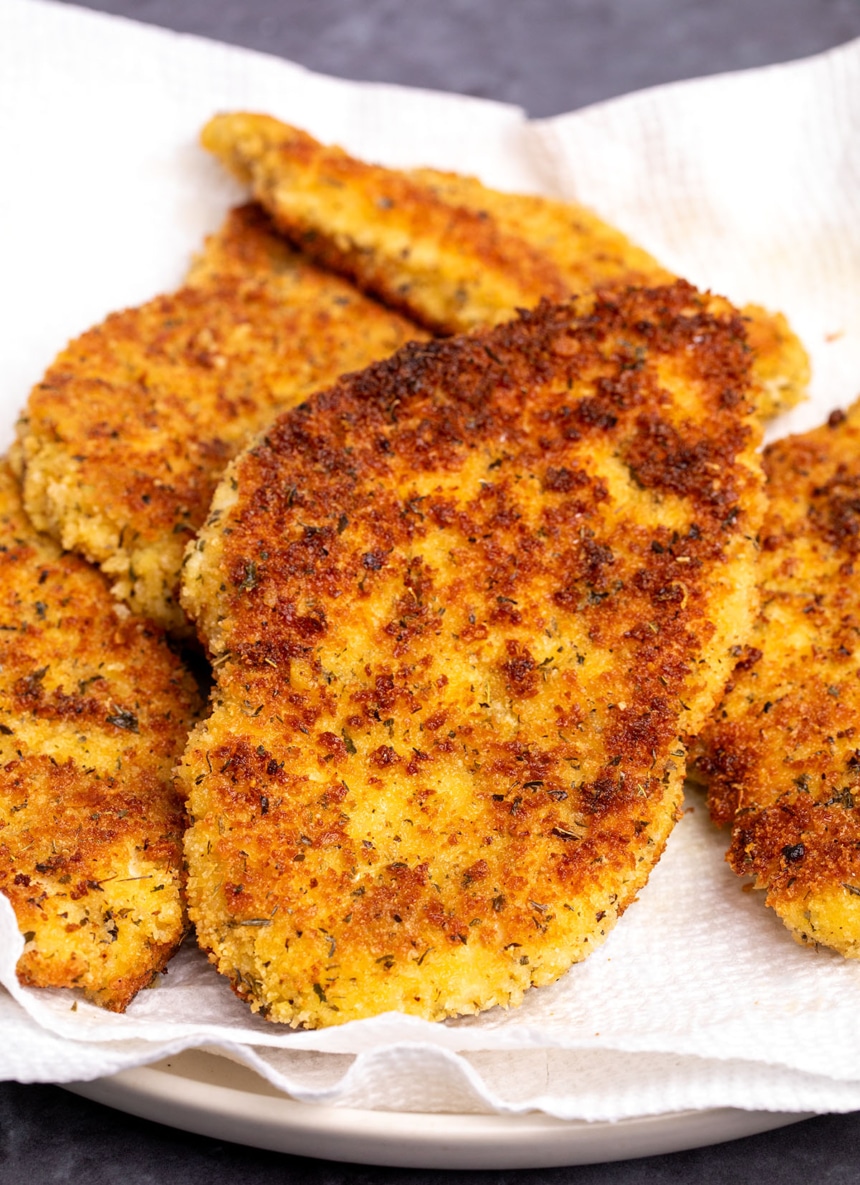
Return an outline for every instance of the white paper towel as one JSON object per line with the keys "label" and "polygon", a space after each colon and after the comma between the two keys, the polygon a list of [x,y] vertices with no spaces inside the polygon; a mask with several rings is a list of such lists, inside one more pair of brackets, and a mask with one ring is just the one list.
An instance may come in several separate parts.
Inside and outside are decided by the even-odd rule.
{"label": "white paper towel", "polygon": [[[5,444],[29,388],[65,341],[107,313],[177,284],[192,253],[241,193],[195,145],[199,129],[212,112],[240,107],[268,111],[369,158],[396,165],[427,164],[473,172],[499,187],[567,195],[589,203],[682,274],[735,298],[782,308],[802,334],[814,361],[813,399],[773,429],[811,426],[860,390],[860,41],[806,62],[658,89],[533,125],[516,108],[478,100],[326,79],[276,59],[37,0],[5,0],[0,6],[0,136],[6,165],[0,195],[0,318],[7,344],[0,358],[0,437]],[[182,949],[157,987],[140,995],[124,1016],[109,1015],[66,992],[20,989],[13,971],[22,942],[7,902],[0,901],[0,1075],[33,1082],[89,1079],[202,1044],[245,1062],[299,1099],[346,1106],[465,1111],[544,1110],[552,1115],[600,1120],[715,1106],[795,1111],[860,1109],[860,964],[801,947],[723,863],[725,839],[711,828],[695,796],[652,879],[603,948],[553,986],[529,992],[522,1007],[436,1025],[394,1014],[310,1034],[285,1031],[252,1016],[191,945]]]}

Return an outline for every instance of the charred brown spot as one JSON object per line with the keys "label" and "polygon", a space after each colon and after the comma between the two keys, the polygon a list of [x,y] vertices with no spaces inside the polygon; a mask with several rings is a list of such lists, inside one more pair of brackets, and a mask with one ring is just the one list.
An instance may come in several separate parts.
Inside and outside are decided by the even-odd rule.
{"label": "charred brown spot", "polygon": [[537,694],[539,679],[536,661],[526,647],[514,640],[509,640],[506,644],[507,660],[500,665],[505,678],[507,690],[513,697],[523,699],[529,698]]}
{"label": "charred brown spot", "polygon": [[[348,752],[348,747],[344,739],[329,731],[320,734],[319,739],[320,746],[337,761],[346,759]],[[269,767],[273,764],[277,771],[277,762],[270,762]],[[351,750],[355,751],[355,746],[353,745]]]}
{"label": "charred brown spot", "polygon": [[743,656],[739,658],[734,669],[739,672],[749,670],[763,658],[763,652],[757,647],[748,645],[744,647],[742,652]]}
{"label": "charred brown spot", "polygon": [[544,489],[550,492],[567,494],[586,487],[591,483],[587,474],[581,469],[571,469],[566,467],[552,468],[547,469],[544,479]]}
{"label": "charred brown spot", "polygon": [[731,475],[735,457],[744,448],[748,434],[746,429],[739,427],[722,440],[702,435],[696,440],[692,425],[683,437],[676,427],[656,414],[640,414],[636,422],[636,435],[626,451],[626,459],[634,476],[644,487],[665,490],[689,499],[711,513],[729,514],[737,503],[738,492]]}
{"label": "charred brown spot", "polygon": [[490,869],[486,860],[479,860],[465,870],[462,875],[463,882],[465,886],[485,880],[490,875]]}
{"label": "charred brown spot", "polygon": [[607,430],[613,429],[618,424],[618,416],[608,401],[595,397],[582,399],[576,407],[576,417],[580,425],[587,428],[595,428]]}
{"label": "charred brown spot", "polygon": [[853,558],[860,554],[860,474],[851,474],[843,464],[829,481],[813,488],[809,511],[811,523],[822,538],[835,547],[846,552]]}
{"label": "charred brown spot", "polygon": [[385,745],[381,745],[370,754],[370,762],[377,768],[383,769],[400,763],[401,757],[392,746]]}

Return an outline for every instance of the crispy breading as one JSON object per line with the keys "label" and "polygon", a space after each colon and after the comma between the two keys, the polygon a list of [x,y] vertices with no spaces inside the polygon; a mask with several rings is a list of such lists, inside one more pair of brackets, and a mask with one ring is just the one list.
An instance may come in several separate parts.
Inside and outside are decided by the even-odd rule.
{"label": "crispy breading", "polygon": [[279,229],[315,258],[346,275],[391,306],[401,308],[434,331],[451,334],[508,319],[518,306],[533,307],[543,298],[562,300],[569,291],[556,265],[517,236],[503,233],[491,218],[434,196],[427,186],[403,173],[358,161],[336,147],[323,146],[306,133],[265,115],[235,114],[214,117],[203,130],[202,141],[240,179],[249,183],[256,198],[269,211]]}
{"label": "crispy breading", "polygon": [[227,470],[185,569],[183,600],[212,656],[217,680],[211,717],[193,732],[178,774],[189,797],[189,908],[201,944],[241,997],[272,1020],[318,1027],[395,1008],[434,1019],[518,1002],[529,984],[547,984],[596,947],[645,882],[676,819],[685,764],[679,732],[699,729],[725,679],[754,614],[753,558],[762,504],[741,319],[727,304],[680,284],[541,308],[481,334],[410,346],[284,415]]}
{"label": "crispy breading", "polygon": [[[656,284],[671,282],[675,277],[650,255],[584,206],[538,197],[499,192],[482,185],[477,179],[423,168],[410,174],[446,201],[490,216],[505,233],[518,236],[544,253],[557,266],[571,293],[586,291],[611,283]],[[770,418],[804,400],[810,379],[810,366],[807,353],[783,314],[750,303],[740,310],[747,319],[747,341],[753,352],[752,375],[755,382],[757,411],[764,418]]]}
{"label": "crispy breading", "polygon": [[288,297],[291,304],[303,299],[316,304],[321,296],[333,302],[338,296],[355,297],[355,291],[316,267],[283,236],[276,231],[264,209],[256,203],[249,203],[231,210],[219,230],[206,238],[203,248],[194,258],[185,278],[185,285],[205,289],[229,276],[241,280],[259,279],[264,281],[275,279],[282,287],[281,296],[295,289],[297,295]]}
{"label": "crispy breading", "polygon": [[536,196],[500,192],[484,185],[475,177],[423,168],[409,171],[410,176],[448,204],[467,209],[493,221],[504,233],[522,239],[545,255],[556,267],[569,293],[590,291],[617,281],[632,284],[662,284],[672,282],[675,277],[652,256],[584,206]]}
{"label": "crispy breading", "polygon": [[762,601],[760,615],[722,703],[702,735],[698,770],[708,778],[710,811],[716,822],[733,826],[728,861],[737,874],[754,876],[757,888],[766,890],[766,899],[800,942],[827,945],[850,957],[860,957],[860,631],[860,589],[856,580],[860,555],[860,406],[857,402],[846,415],[837,411],[822,428],[773,443],[763,455],[768,499],[759,567]]}
{"label": "crispy breading", "polygon": [[752,366],[757,412],[765,420],[788,410],[807,398],[807,390],[811,376],[810,360],[805,348],[782,313],[768,310],[756,304],[746,304],[741,310],[747,321],[747,340],[753,355]]}
{"label": "crispy breading", "polygon": [[[306,133],[267,116],[237,113],[215,116],[202,132],[202,142],[241,180],[248,183],[283,231],[325,264],[352,277],[362,287],[440,333],[456,333],[509,319],[519,307],[533,308],[542,297],[557,300],[612,284],[663,284],[675,279],[657,260],[583,206],[539,197],[498,192],[471,177],[429,169],[401,172],[363,163],[335,147],[323,146]],[[810,376],[806,352],[783,315],[751,304],[743,310],[750,321],[748,339],[753,352],[759,414],[769,418],[803,399]]]}
{"label": "crispy breading", "polygon": [[177,947],[185,930],[182,860],[183,805],[170,776],[199,706],[196,685],[166,645],[161,631],[114,604],[103,576],[32,529],[23,511],[17,484],[4,462],[0,466],[0,889],[10,900],[27,943],[17,967],[20,981],[33,986],[80,987],[92,1001],[121,1012],[140,988],[149,984]]}
{"label": "crispy breading", "polygon": [[259,207],[234,210],[192,269],[186,288],[115,315],[68,345],[33,392],[19,424],[16,464],[24,473],[26,507],[36,525],[97,564],[113,579],[115,594],[139,612],[178,632],[188,626],[176,599],[183,549],[205,517],[215,486],[230,457],[273,416],[345,372],[386,356],[410,339],[427,336],[415,325],[357,292],[347,281],[324,272],[282,242]]}

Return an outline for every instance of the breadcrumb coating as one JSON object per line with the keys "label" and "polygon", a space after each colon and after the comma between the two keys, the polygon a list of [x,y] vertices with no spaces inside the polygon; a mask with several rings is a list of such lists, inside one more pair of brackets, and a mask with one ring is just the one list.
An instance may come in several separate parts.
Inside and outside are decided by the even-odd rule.
{"label": "breadcrumb coating", "polygon": [[702,734],[697,769],[709,781],[709,804],[714,821],[733,828],[727,860],[739,875],[751,875],[771,906],[800,942],[831,947],[848,957],[860,957],[860,619],[857,573],[860,559],[860,402],[846,413],[834,412],[823,427],[773,443],[763,454],[768,502],[762,530],[759,572],[762,600],[760,613],[722,702]]}
{"label": "breadcrumb coating", "polygon": [[112,316],[68,345],[33,391],[19,423],[15,464],[24,481],[26,509],[37,526],[98,565],[111,578],[115,595],[140,613],[181,634],[188,627],[176,597],[184,547],[205,519],[214,489],[228,461],[270,418],[346,372],[388,355],[410,339],[427,337],[415,325],[357,292],[347,281],[321,271],[277,236],[259,207],[249,206],[233,211],[219,233],[211,237],[182,290]]}
{"label": "breadcrumb coating", "polygon": [[[669,284],[675,277],[649,254],[583,206],[539,197],[498,192],[471,177],[429,169],[401,172],[361,162],[336,147],[322,145],[306,133],[263,114],[235,113],[216,116],[203,128],[202,141],[253,193],[272,215],[279,228],[312,255],[438,333],[458,333],[508,320],[520,307],[532,308],[543,298],[558,300],[611,285]],[[759,414],[767,419],[804,399],[810,376],[808,356],[784,316],[751,304],[745,308]]]}
{"label": "breadcrumb coating", "polygon": [[36,986],[81,988],[88,999],[119,1012],[164,966],[185,933],[182,844],[185,814],[170,774],[200,707],[196,685],[166,644],[161,630],[114,604],[102,575],[33,530],[23,511],[17,484],[5,462],[0,467],[0,889],[11,902],[26,944],[17,969],[21,982]]}
{"label": "breadcrumb coating", "polygon": [[212,714],[192,735],[178,774],[189,799],[189,908],[202,947],[253,1009],[290,1025],[325,1026],[394,1009],[433,1019],[518,1003],[530,984],[547,984],[596,948],[648,878],[677,816],[686,755],[678,734],[699,730],[724,682],[755,610],[753,563],[762,503],[742,320],[729,305],[681,283],[542,307],[496,329],[406,348],[283,415],[224,474],[207,524],[188,552],[182,598],[212,656],[216,680]]}

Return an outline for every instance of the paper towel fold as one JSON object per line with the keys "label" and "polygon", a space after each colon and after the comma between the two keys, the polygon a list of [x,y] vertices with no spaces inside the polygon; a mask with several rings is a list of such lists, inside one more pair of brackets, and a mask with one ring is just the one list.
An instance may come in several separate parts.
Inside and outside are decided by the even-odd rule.
{"label": "paper towel fold", "polygon": [[[198,129],[213,111],[241,107],[268,111],[371,158],[395,165],[429,164],[472,172],[501,187],[567,195],[592,205],[680,273],[735,298],[783,308],[804,338],[814,361],[813,399],[774,427],[775,432],[812,425],[860,389],[860,137],[860,42],[798,64],[656,89],[561,118],[530,124],[516,108],[479,100],[322,78],[290,63],[38,0],[8,0],[0,9],[0,134],[14,169],[0,194],[0,241],[5,262],[0,314],[10,343],[0,361],[0,423],[8,439],[29,387],[64,341],[113,309],[177,284],[190,254],[240,193],[195,146]],[[192,946],[184,946],[157,987],[138,996],[124,1017],[107,1014],[66,992],[22,989],[13,972],[22,942],[7,901],[0,902],[0,1076],[29,1081],[86,1080],[201,1045],[244,1062],[299,1099],[342,1106],[504,1112],[540,1109],[559,1117],[607,1120],[695,1107],[730,1106],[792,1111],[860,1109],[860,964],[794,945],[784,928],[724,865],[725,838],[709,827],[701,799],[693,798],[649,884],[601,949],[554,985],[529,992],[522,1007],[436,1025],[395,1014],[317,1032],[287,1032],[252,1016]]]}

